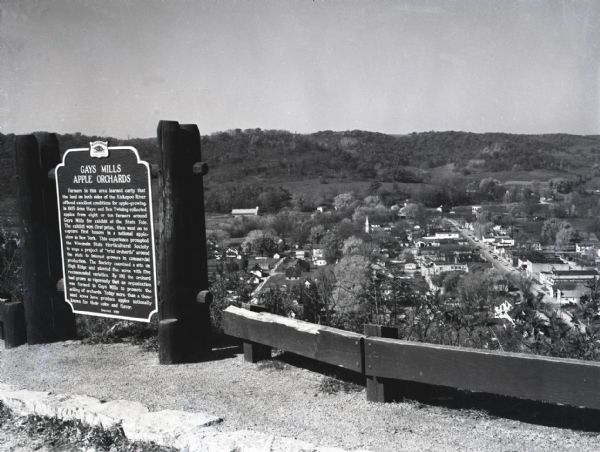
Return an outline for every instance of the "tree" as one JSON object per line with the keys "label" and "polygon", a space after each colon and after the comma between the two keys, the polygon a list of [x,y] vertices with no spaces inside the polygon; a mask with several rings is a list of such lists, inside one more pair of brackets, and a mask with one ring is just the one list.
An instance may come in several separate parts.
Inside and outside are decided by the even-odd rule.
{"label": "tree", "polygon": [[319,224],[319,225],[312,226],[310,230],[310,234],[308,240],[313,244],[318,244],[324,236],[326,232],[325,228],[324,226]]}
{"label": "tree", "polygon": [[342,248],[342,252],[344,256],[348,256],[354,254],[362,254],[364,248],[365,242],[361,239],[355,236],[353,236],[346,239],[343,244]]}
{"label": "tree", "polygon": [[344,210],[353,208],[357,202],[353,193],[341,193],[336,196],[333,203],[336,210]]}
{"label": "tree", "polygon": [[579,235],[575,229],[567,222],[563,222],[560,228],[556,234],[555,245],[558,249],[562,249],[567,248],[573,245],[578,241]]}
{"label": "tree", "polygon": [[505,193],[506,189],[497,179],[491,178],[485,178],[480,181],[478,189],[479,194],[485,199],[492,201],[496,201],[501,200]]}
{"label": "tree", "polygon": [[334,264],[341,256],[341,240],[334,232],[328,231],[323,237],[321,241],[321,245],[324,250],[324,257],[328,264]]}
{"label": "tree", "polygon": [[404,208],[404,213],[407,218],[412,219],[420,223],[423,221],[425,212],[422,204],[414,203],[408,203]]}
{"label": "tree", "polygon": [[278,238],[271,231],[258,230],[250,231],[242,243],[242,250],[247,254],[270,255],[276,253],[278,249]]}
{"label": "tree", "polygon": [[335,234],[340,238],[338,239],[343,240],[353,235],[355,231],[355,226],[349,218],[345,218],[339,223],[338,223],[335,229]]}
{"label": "tree", "polygon": [[281,187],[268,187],[267,189],[258,195],[257,203],[261,210],[265,212],[278,212],[282,208],[287,205],[291,199],[290,193],[285,189]]}
{"label": "tree", "polygon": [[344,256],[336,266],[334,272],[336,283],[333,293],[333,297],[336,313],[342,317],[358,313],[361,309],[361,298],[363,291],[367,284],[369,279],[369,262],[366,257],[358,255]]}

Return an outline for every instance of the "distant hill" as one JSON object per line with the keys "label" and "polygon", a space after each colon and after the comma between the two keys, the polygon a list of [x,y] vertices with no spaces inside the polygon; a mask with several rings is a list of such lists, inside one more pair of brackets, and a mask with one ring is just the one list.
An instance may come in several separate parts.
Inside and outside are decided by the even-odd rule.
{"label": "distant hill", "polygon": [[[415,183],[426,182],[434,184],[441,168],[454,174],[476,178],[478,174],[489,176],[496,172],[518,172],[522,175],[532,171],[547,170],[550,176],[557,174],[588,174],[595,166],[600,166],[600,136],[584,136],[560,134],[542,135],[519,135],[499,133],[437,132],[414,133],[406,135],[391,135],[356,130],[343,132],[323,131],[311,134],[294,134],[286,131],[253,129],[236,129],[202,136],[203,157],[211,169],[206,179],[207,186],[247,183],[276,184],[307,179],[328,178],[349,181],[377,181],[385,183]],[[90,141],[107,138],[111,145],[130,145],[137,148],[143,158],[155,163],[159,160],[156,138],[126,140],[77,134],[58,135],[62,151],[74,147],[86,147]],[[14,135],[0,135],[0,209],[15,197],[14,156]]]}

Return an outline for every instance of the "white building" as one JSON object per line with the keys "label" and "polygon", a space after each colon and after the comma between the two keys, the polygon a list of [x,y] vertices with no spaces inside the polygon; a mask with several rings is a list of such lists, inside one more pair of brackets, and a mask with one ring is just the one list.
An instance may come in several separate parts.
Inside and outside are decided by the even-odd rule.
{"label": "white building", "polygon": [[257,205],[257,207],[249,209],[232,209],[232,210],[231,214],[235,216],[257,216],[258,214],[259,208]]}

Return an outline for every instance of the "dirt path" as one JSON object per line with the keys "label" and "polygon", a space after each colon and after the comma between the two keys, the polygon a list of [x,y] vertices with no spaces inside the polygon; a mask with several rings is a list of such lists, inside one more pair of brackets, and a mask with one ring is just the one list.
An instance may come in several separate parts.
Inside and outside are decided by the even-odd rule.
{"label": "dirt path", "polygon": [[598,451],[599,434],[523,423],[515,420],[490,417],[479,411],[457,410],[414,403],[375,404],[366,402],[364,387],[350,387],[350,391],[337,390],[330,393],[324,389],[328,380],[321,374],[275,360],[255,365],[245,363],[237,348],[221,350],[219,359],[205,363],[171,366],[159,366],[156,353],[142,351],[139,347],[125,344],[101,345],[82,345],[79,341],[35,346],[24,346],[10,350],[0,350],[0,382],[31,390],[46,390],[58,393],[83,394],[107,400],[122,399],[139,400],[154,410],[171,408],[192,411],[203,411],[225,418],[220,430],[229,431],[246,429],[303,440],[319,445],[378,451],[425,451],[430,450],[459,451],[506,451],[510,450],[545,451]]}

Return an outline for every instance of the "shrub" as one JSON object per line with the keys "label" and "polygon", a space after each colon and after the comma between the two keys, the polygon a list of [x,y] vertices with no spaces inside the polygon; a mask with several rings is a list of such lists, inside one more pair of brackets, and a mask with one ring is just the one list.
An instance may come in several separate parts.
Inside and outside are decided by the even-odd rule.
{"label": "shrub", "polygon": [[158,316],[155,315],[150,323],[135,322],[113,319],[80,315],[76,315],[76,326],[78,336],[82,338],[83,342],[92,344],[103,343],[116,343],[126,341],[136,344],[142,345],[146,350],[157,350]]}

